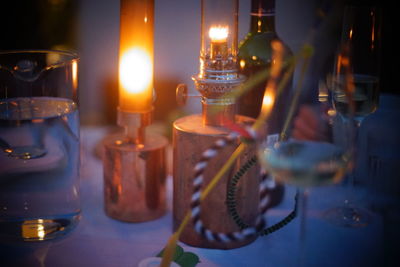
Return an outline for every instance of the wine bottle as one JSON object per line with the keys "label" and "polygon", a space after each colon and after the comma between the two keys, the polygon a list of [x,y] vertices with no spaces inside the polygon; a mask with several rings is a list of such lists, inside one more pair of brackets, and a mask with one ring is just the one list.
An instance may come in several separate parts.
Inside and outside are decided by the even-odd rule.
{"label": "wine bottle", "polygon": [[[246,37],[240,42],[238,55],[241,74],[245,75],[249,79],[262,70],[270,68],[272,59],[272,50],[271,43],[275,40],[280,40],[284,46],[284,61],[286,62],[293,55],[290,49],[279,37],[275,29],[275,0],[252,0],[251,9],[250,29]],[[267,77],[252,88],[238,100],[238,106],[239,114],[255,118],[259,115],[261,108],[263,96],[267,79]],[[291,81],[278,98],[277,98],[274,110],[268,122],[268,129],[270,133],[279,133],[282,129],[285,117],[286,104],[289,100]]]}
{"label": "wine bottle", "polygon": [[[252,0],[251,7],[250,30],[244,39],[240,42],[238,55],[239,63],[240,73],[250,79],[259,72],[271,68],[272,56],[272,50],[271,43],[275,40],[280,40],[284,47],[284,66],[293,55],[290,49],[279,37],[275,29],[275,0]],[[238,113],[247,116],[254,118],[258,117],[261,109],[264,92],[268,77],[267,77],[253,87],[246,93],[238,99]],[[276,99],[275,105],[267,123],[269,136],[279,134],[282,130],[287,111],[287,103],[290,99],[292,78],[283,91]],[[274,190],[271,191],[271,206],[274,206],[281,202],[284,192],[284,186],[278,183]]]}

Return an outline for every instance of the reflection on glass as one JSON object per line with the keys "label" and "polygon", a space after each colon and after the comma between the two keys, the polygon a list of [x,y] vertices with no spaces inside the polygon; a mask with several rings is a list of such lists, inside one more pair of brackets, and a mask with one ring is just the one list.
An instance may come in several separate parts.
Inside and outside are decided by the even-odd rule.
{"label": "reflection on glass", "polygon": [[[364,118],[375,111],[378,106],[379,97],[380,69],[380,25],[381,21],[380,10],[374,7],[352,6],[347,6],[345,9],[343,22],[342,37],[339,50],[337,54],[333,72],[328,84],[332,93],[333,106],[336,111],[341,117],[344,123],[354,123],[359,128]],[[329,210],[326,214],[327,220],[337,225],[349,227],[355,227],[366,226],[372,218],[368,211],[360,207],[355,206],[350,199],[355,190],[352,190],[342,206]],[[354,187],[354,174],[349,175],[351,187]],[[344,96],[349,93],[352,102]]]}

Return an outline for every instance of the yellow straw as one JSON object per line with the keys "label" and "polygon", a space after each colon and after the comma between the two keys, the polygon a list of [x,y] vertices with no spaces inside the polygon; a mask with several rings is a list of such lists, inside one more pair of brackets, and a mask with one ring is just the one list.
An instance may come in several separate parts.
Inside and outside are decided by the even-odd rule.
{"label": "yellow straw", "polygon": [[[247,145],[242,142],[235,150],[217,174],[213,178],[202,193],[200,197],[201,201],[205,199],[208,194],[214,189],[216,185],[222,178],[225,173],[230,169],[237,159],[245,149]],[[191,216],[191,211],[189,210],[186,214],[178,229],[170,238],[165,248],[160,267],[168,267],[173,257],[179,237],[188,223],[190,222]],[[279,96],[283,89],[287,84],[296,64],[298,55],[292,60],[290,61],[289,70],[285,74],[278,87],[276,96]],[[252,127],[253,130],[258,130],[265,122],[268,118],[270,114],[270,109],[266,112],[262,112],[255,122]],[[284,129],[288,128],[292,115],[293,117],[294,107],[297,103],[297,98],[295,97],[292,101],[291,107],[288,119],[285,121],[285,125]],[[263,75],[270,74],[264,71],[257,74],[256,82],[249,82],[249,84],[255,84],[264,79]],[[306,62],[303,66],[302,78],[304,75],[307,64],[306,66]],[[304,56],[306,50],[305,48],[301,51]],[[236,96],[241,95],[243,92],[236,94]],[[248,84],[246,87],[251,88]],[[307,62],[308,57],[306,57]]]}
{"label": "yellow straw", "polygon": [[[179,233],[177,232],[175,232],[170,238],[164,251],[160,267],[169,267],[174,255],[176,248],[177,241],[179,237]],[[185,218],[185,220],[187,216],[190,220],[190,214],[187,214]]]}
{"label": "yellow straw", "polygon": [[[173,234],[169,240],[164,252],[161,264],[161,267],[168,267],[171,261],[175,251],[178,238],[183,231],[186,226],[190,221],[191,217],[191,211],[189,210],[186,214],[184,218],[177,231]],[[206,197],[220,180],[221,180],[224,174],[226,173],[243,151],[246,145],[242,143],[233,153],[226,163],[223,166],[220,170],[206,187],[204,191],[202,192],[201,196],[201,200],[204,200]]]}
{"label": "yellow straw", "polygon": [[204,200],[204,199],[211,191],[222,178],[224,174],[228,171],[235,162],[236,160],[244,150],[246,146],[244,143],[241,143],[235,150],[232,154],[227,161],[219,171],[210,182],[205,189],[201,194],[200,200]]}
{"label": "yellow straw", "polygon": [[292,100],[291,104],[289,108],[289,112],[287,116],[284,124],[283,129],[280,135],[280,140],[286,140],[288,136],[288,129],[294,116],[295,109],[298,103],[299,98],[301,90],[301,86],[305,77],[306,70],[308,69],[309,62],[309,58],[310,58],[313,52],[313,47],[312,49],[311,45],[305,44],[300,52],[302,56],[303,54],[304,60],[303,64],[302,66],[300,79],[295,90],[295,94]]}

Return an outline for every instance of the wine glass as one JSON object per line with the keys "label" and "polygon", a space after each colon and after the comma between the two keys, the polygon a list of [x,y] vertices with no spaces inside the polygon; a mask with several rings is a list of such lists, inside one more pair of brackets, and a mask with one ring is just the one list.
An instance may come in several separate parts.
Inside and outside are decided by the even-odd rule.
{"label": "wine glass", "polygon": [[[315,138],[314,140],[298,139],[281,140],[272,145],[261,137],[258,144],[258,157],[262,167],[274,176],[276,180],[286,184],[293,185],[298,188],[298,205],[300,228],[297,266],[307,266],[305,257],[306,253],[305,248],[307,205],[308,192],[311,187],[322,186],[338,183],[342,178],[351,164],[353,152],[353,137],[354,135],[353,124],[346,124],[335,132],[336,139],[328,141],[328,138]],[[326,117],[325,124],[329,122],[327,115],[323,109],[314,109],[313,117],[318,118]],[[325,135],[323,128],[316,124],[310,123],[315,126],[312,130],[316,132],[315,136],[318,137]],[[304,123],[309,123],[309,116],[303,119]]]}
{"label": "wine glass", "polygon": [[[328,85],[332,93],[333,106],[340,117],[341,123],[355,123],[357,130],[365,117],[372,113],[377,109],[379,97],[380,46],[380,11],[377,7],[355,6],[346,6],[344,12],[342,35],[340,46],[335,60],[334,69]],[[371,214],[365,209],[356,206],[349,200],[350,194],[342,206],[329,210],[325,215],[328,221],[341,226],[356,227],[364,226],[368,224],[371,218]],[[349,173],[349,179],[350,187],[354,188],[354,173]],[[349,101],[345,94],[350,94],[353,101]],[[353,188],[349,193],[353,194]]]}

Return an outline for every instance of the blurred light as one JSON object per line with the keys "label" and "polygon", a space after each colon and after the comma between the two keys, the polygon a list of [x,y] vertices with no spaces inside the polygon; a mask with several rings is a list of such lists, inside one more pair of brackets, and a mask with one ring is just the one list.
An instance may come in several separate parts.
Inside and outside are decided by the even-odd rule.
{"label": "blurred light", "polygon": [[336,116],[336,110],[331,108],[331,109],[328,110],[327,113],[330,117],[332,117]]}
{"label": "blurred light", "polygon": [[239,62],[241,68],[243,69],[245,66],[246,65],[245,60],[241,59],[243,60],[240,60],[240,64]]}
{"label": "blurred light", "polygon": [[228,26],[214,26],[210,28],[209,32],[209,36],[212,41],[217,42],[223,42],[227,40],[229,30],[228,32]]}
{"label": "blurred light", "polygon": [[78,87],[78,62],[75,60],[73,60],[72,63],[72,82],[73,88],[75,91]]}
{"label": "blurred light", "polygon": [[44,228],[44,226],[42,225],[38,225],[37,231],[37,235],[39,239],[39,240],[43,240],[46,234]]}
{"label": "blurred light", "polygon": [[151,84],[152,78],[152,64],[151,59],[147,52],[139,48],[133,48],[135,49],[128,50],[121,58],[119,75],[120,81],[122,85],[125,90],[131,93],[139,93],[145,90]]}
{"label": "blurred light", "polygon": [[264,95],[262,104],[262,108],[263,112],[270,112],[274,104],[275,98],[274,93],[273,95],[272,90],[269,90],[267,89]]}

